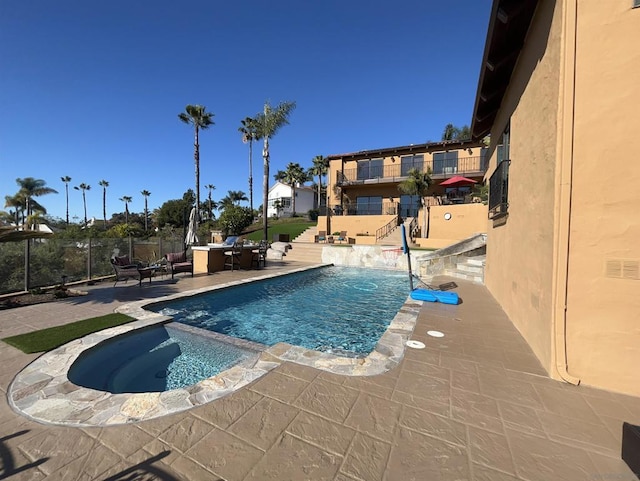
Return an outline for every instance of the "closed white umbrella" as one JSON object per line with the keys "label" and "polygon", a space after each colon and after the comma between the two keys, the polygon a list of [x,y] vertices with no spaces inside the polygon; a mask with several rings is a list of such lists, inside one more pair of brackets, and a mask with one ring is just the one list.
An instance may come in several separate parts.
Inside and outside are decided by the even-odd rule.
{"label": "closed white umbrella", "polygon": [[193,207],[190,213],[188,229],[186,235],[185,239],[185,243],[187,246],[197,244],[199,240],[196,233],[196,209],[197,208]]}

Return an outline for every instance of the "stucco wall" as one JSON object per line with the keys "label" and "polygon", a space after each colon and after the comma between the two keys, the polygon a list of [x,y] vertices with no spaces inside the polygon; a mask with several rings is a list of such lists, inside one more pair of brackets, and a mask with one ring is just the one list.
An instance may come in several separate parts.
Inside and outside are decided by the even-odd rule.
{"label": "stucco wall", "polygon": [[[489,222],[485,276],[486,285],[527,341],[546,369],[550,371],[553,360],[552,337],[552,286],[554,251],[554,201],[557,129],[557,113],[559,97],[560,38],[562,30],[561,2],[540,2],[491,134],[494,145],[511,116],[511,137],[508,209],[509,214],[505,222]],[[496,168],[496,156],[494,151],[489,175]]]}
{"label": "stucco wall", "polygon": [[[487,206],[480,203],[468,204],[434,206],[430,207],[429,218],[429,238],[434,239],[452,239],[461,240],[471,236],[477,233],[482,233],[486,232],[487,226]],[[423,230],[424,219],[423,209],[421,209],[418,216],[418,223]],[[452,214],[448,220],[444,214]]]}
{"label": "stucco wall", "polygon": [[640,258],[640,225],[639,202],[640,168],[634,144],[640,130],[640,9],[631,9],[631,0],[613,0],[605,2],[583,1],[578,2],[575,102],[575,119],[567,316],[567,343],[569,372],[584,383],[640,396],[640,280],[631,278],[626,279],[607,277],[607,261],[627,260],[627,265],[637,268]]}

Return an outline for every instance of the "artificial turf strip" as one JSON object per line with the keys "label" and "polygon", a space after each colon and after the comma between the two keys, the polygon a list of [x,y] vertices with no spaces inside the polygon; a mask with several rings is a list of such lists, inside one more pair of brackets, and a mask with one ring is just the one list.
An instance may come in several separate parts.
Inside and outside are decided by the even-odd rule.
{"label": "artificial turf strip", "polygon": [[58,347],[66,343],[97,331],[131,322],[135,318],[122,314],[114,313],[106,315],[75,322],[60,326],[54,327],[19,335],[3,338],[2,341],[28,354],[49,351]]}

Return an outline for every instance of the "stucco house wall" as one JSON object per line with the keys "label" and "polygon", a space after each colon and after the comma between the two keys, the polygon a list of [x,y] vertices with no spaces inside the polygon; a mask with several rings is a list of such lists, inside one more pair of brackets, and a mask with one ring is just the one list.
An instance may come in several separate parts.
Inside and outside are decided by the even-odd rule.
{"label": "stucco house wall", "polygon": [[[490,133],[495,143],[511,118],[511,162],[509,172],[508,217],[488,223],[485,283],[525,338],[552,377],[634,395],[640,395],[640,323],[640,216],[637,212],[640,198],[636,186],[640,178],[640,163],[636,162],[629,142],[640,130],[640,120],[636,111],[640,103],[640,52],[636,47],[640,41],[640,9],[634,9],[630,1],[597,2],[586,0],[539,1],[527,35]],[[488,178],[496,167],[496,154],[493,150]]]}

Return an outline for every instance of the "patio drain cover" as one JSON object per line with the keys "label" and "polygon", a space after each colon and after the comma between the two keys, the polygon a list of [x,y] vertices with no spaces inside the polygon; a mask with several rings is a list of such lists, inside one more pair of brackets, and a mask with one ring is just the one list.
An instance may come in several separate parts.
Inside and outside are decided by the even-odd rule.
{"label": "patio drain cover", "polygon": [[423,349],[425,348],[425,344],[419,341],[413,340],[410,340],[406,341],[406,346],[411,348],[418,349]]}
{"label": "patio drain cover", "polygon": [[426,333],[430,336],[438,338],[444,337],[444,333],[443,333],[439,331],[431,330]]}

